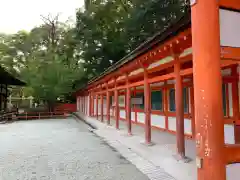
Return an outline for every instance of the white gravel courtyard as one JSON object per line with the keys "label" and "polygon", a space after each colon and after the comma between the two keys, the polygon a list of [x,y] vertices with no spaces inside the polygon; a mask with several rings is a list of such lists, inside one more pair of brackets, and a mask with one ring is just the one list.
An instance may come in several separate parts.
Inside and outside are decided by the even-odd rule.
{"label": "white gravel courtyard", "polygon": [[71,118],[69,119],[46,120],[24,121],[17,122],[10,124],[4,124],[0,125],[0,140],[1,144],[0,153],[0,180],[147,180],[148,178],[144,175],[134,166],[117,152],[112,149],[101,139],[88,131],[88,127],[84,123],[78,122]]}

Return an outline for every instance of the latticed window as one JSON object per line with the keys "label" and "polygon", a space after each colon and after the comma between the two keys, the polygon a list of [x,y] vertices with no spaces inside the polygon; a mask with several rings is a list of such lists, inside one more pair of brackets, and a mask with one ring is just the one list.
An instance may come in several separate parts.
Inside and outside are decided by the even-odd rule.
{"label": "latticed window", "polygon": [[152,91],[151,94],[151,109],[154,110],[158,110],[163,111],[163,92],[161,91]]}

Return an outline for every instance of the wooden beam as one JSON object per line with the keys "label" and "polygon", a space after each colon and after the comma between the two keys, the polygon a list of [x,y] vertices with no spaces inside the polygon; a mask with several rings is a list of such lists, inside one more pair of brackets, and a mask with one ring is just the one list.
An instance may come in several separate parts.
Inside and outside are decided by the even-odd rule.
{"label": "wooden beam", "polygon": [[240,48],[234,47],[221,47],[221,58],[224,59],[230,59],[238,61],[240,61]]}
{"label": "wooden beam", "polygon": [[225,155],[225,164],[227,164],[240,163],[240,146],[239,144],[237,145],[225,145],[225,151],[223,155]]}
{"label": "wooden beam", "polygon": [[219,0],[219,5],[224,7],[227,8],[238,10],[240,10],[240,5],[239,0]]}

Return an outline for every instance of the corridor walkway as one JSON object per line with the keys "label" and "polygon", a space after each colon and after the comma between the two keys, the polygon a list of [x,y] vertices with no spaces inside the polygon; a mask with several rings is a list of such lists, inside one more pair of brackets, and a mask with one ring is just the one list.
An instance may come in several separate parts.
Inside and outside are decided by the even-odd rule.
{"label": "corridor walkway", "polygon": [[92,133],[88,131],[88,127],[84,124],[73,119],[59,119],[57,120],[41,120],[17,122],[10,124],[0,125],[0,140],[1,144],[0,153],[0,179],[3,180],[129,180],[147,180],[148,178],[144,175],[134,166],[117,152],[106,144],[103,140]]}

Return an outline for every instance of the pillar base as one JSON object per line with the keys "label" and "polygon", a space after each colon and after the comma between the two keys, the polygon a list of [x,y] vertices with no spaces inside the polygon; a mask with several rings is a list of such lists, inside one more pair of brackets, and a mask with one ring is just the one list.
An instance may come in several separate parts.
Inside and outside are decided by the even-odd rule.
{"label": "pillar base", "polygon": [[124,133],[123,136],[126,137],[132,137],[134,135],[131,133]]}
{"label": "pillar base", "polygon": [[191,162],[193,160],[188,157],[179,155],[180,154],[175,154],[177,155],[173,155],[174,159],[180,162],[187,163]]}
{"label": "pillar base", "polygon": [[154,146],[155,144],[156,143],[152,142],[141,141],[140,144],[141,144],[148,147]]}

